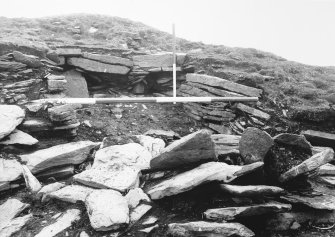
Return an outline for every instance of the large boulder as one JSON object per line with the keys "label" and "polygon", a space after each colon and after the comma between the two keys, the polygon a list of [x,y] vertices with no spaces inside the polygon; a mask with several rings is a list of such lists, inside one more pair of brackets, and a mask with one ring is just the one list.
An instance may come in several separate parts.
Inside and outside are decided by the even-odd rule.
{"label": "large boulder", "polygon": [[282,134],[279,134],[274,137],[273,136],[274,141],[281,144],[294,146],[298,148],[303,149],[309,152],[310,153],[312,153],[312,145],[306,140],[305,136],[301,135],[285,133],[280,133]]}
{"label": "large boulder", "polygon": [[13,132],[18,125],[22,122],[25,117],[25,111],[18,106],[14,105],[0,105],[0,139],[1,139]]}
{"label": "large boulder", "polygon": [[243,158],[245,163],[248,164],[259,161],[263,161],[265,156],[272,146],[273,146],[274,142],[271,136],[267,133],[257,128],[252,127],[248,127],[244,132],[241,137],[239,144],[239,149],[240,153]]}
{"label": "large boulder", "polygon": [[201,163],[208,161],[217,161],[217,155],[215,151],[215,145],[211,138],[211,133],[207,130],[201,130],[194,133],[188,135],[174,142],[168,146],[163,149],[159,155],[155,157],[151,160],[150,165],[152,169],[166,169],[178,167],[185,165]]}
{"label": "large boulder", "polygon": [[129,224],[129,210],[127,201],[119,192],[111,190],[96,190],[89,194],[86,199],[85,203],[92,228],[98,231],[103,231],[116,230],[120,228],[125,227]]}
{"label": "large boulder", "polygon": [[85,161],[89,154],[92,149],[99,145],[99,143],[88,141],[81,141],[79,142],[74,142],[55,146],[45,149],[39,150],[30,154],[24,155],[20,155],[21,159],[25,162],[32,173],[37,173],[52,167],[70,164],[79,164]]}

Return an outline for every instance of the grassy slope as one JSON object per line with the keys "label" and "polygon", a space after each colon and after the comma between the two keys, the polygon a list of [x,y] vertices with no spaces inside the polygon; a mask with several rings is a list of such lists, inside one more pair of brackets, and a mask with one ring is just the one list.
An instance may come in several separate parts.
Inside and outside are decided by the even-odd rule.
{"label": "grassy slope", "polygon": [[[178,50],[185,52],[191,50],[198,49],[198,53],[190,54],[189,63],[195,65],[197,70],[204,70],[209,74],[256,86],[263,88],[268,98],[281,108],[290,110],[296,118],[304,118],[308,117],[312,120],[322,120],[322,116],[329,111],[329,104],[335,103],[335,67],[323,67],[311,66],[289,61],[275,55],[254,49],[232,48],[221,46],[206,45],[202,43],[191,42],[178,38]],[[35,19],[16,19],[0,18],[0,27],[1,31],[0,38],[7,39],[19,37],[37,42],[46,42],[49,47],[60,45],[97,45],[115,48],[127,48],[135,50],[154,52],[171,50],[172,39],[171,35],[140,23],[121,18],[97,15],[77,14]],[[88,33],[91,27],[98,29],[96,33]]]}

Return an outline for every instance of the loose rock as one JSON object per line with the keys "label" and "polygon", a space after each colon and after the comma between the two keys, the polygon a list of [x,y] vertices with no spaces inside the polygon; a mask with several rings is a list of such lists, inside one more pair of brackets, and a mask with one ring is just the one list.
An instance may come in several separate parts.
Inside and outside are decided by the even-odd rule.
{"label": "loose rock", "polygon": [[4,226],[5,225],[14,218],[18,216],[21,212],[29,207],[30,207],[30,205],[25,203],[23,203],[17,199],[13,198],[10,198],[0,206],[0,214],[1,212],[0,219],[0,226]]}
{"label": "loose rock", "polygon": [[313,196],[306,196],[292,195],[291,194],[280,197],[284,200],[294,204],[302,204],[310,207],[315,209],[328,210],[335,210],[335,197],[330,195],[325,194]]}
{"label": "loose rock", "polygon": [[18,125],[22,122],[25,117],[25,111],[18,106],[14,105],[0,105],[0,139],[1,139],[13,132]]}
{"label": "loose rock", "polygon": [[29,192],[36,194],[42,187],[42,186],[35,176],[31,173],[27,166],[23,165],[22,166],[22,171],[26,186]]}
{"label": "loose rock", "polygon": [[66,186],[53,192],[46,194],[46,197],[49,198],[54,198],[63,201],[73,203],[80,201],[84,202],[86,198],[89,194],[95,190],[91,188],[79,185],[69,185],[71,186]]}
{"label": "loose rock", "polygon": [[269,195],[274,196],[279,195],[284,193],[284,189],[277,187],[273,186],[259,185],[255,185],[241,186],[235,185],[221,184],[220,187],[222,190],[235,196],[242,196],[246,197],[259,196],[267,196]]}
{"label": "loose rock", "polygon": [[132,208],[130,209],[137,207],[139,203],[143,200],[144,201],[150,202],[151,201],[149,197],[145,194],[141,188],[135,188],[130,190],[125,197],[126,198],[128,202],[129,208]]}
{"label": "loose rock", "polygon": [[23,226],[25,226],[27,222],[31,220],[33,217],[32,213],[21,217],[18,217],[9,221],[9,222],[4,225],[0,225],[0,236],[3,237],[9,237],[21,230]]}
{"label": "loose rock", "polygon": [[277,135],[273,138],[275,142],[283,144],[288,145],[294,146],[305,150],[309,152],[310,153],[312,153],[312,146],[306,139],[303,135],[291,134],[287,133],[283,133]]}
{"label": "loose rock", "polygon": [[19,144],[22,145],[34,145],[38,143],[38,140],[33,137],[30,135],[17,129],[15,129],[12,133],[0,141],[0,144],[7,145]]}
{"label": "loose rock", "polygon": [[87,196],[85,203],[90,221],[91,225],[95,230],[99,231],[103,231],[116,230],[123,227],[127,226],[129,223],[129,212],[127,200],[122,196],[119,192],[111,190],[96,190]]}

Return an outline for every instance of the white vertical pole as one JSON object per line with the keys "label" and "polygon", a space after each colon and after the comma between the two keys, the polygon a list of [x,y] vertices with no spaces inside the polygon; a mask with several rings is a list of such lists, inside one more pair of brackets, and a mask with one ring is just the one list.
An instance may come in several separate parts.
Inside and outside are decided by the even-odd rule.
{"label": "white vertical pole", "polygon": [[[175,50],[176,52],[176,47],[175,30],[175,25],[173,22],[173,28],[172,26],[173,34],[173,97],[175,98],[177,96],[176,89],[176,55]],[[176,104],[176,102],[173,103]]]}

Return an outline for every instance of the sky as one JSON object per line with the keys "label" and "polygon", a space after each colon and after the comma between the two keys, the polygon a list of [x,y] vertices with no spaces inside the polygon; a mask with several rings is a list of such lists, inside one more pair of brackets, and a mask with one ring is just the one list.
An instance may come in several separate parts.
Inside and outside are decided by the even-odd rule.
{"label": "sky", "polygon": [[29,17],[29,18],[76,13],[86,13],[103,14],[122,17],[141,22],[163,31],[172,32],[172,23],[175,23],[177,36],[192,41],[199,41],[210,44],[217,44],[234,47],[254,48],[274,53],[287,59],[307,64],[323,66],[335,66],[335,0],[117,0],[96,0],[92,1],[84,0],[12,0],[8,1],[0,0],[7,2],[0,7],[0,16],[11,17]]}

